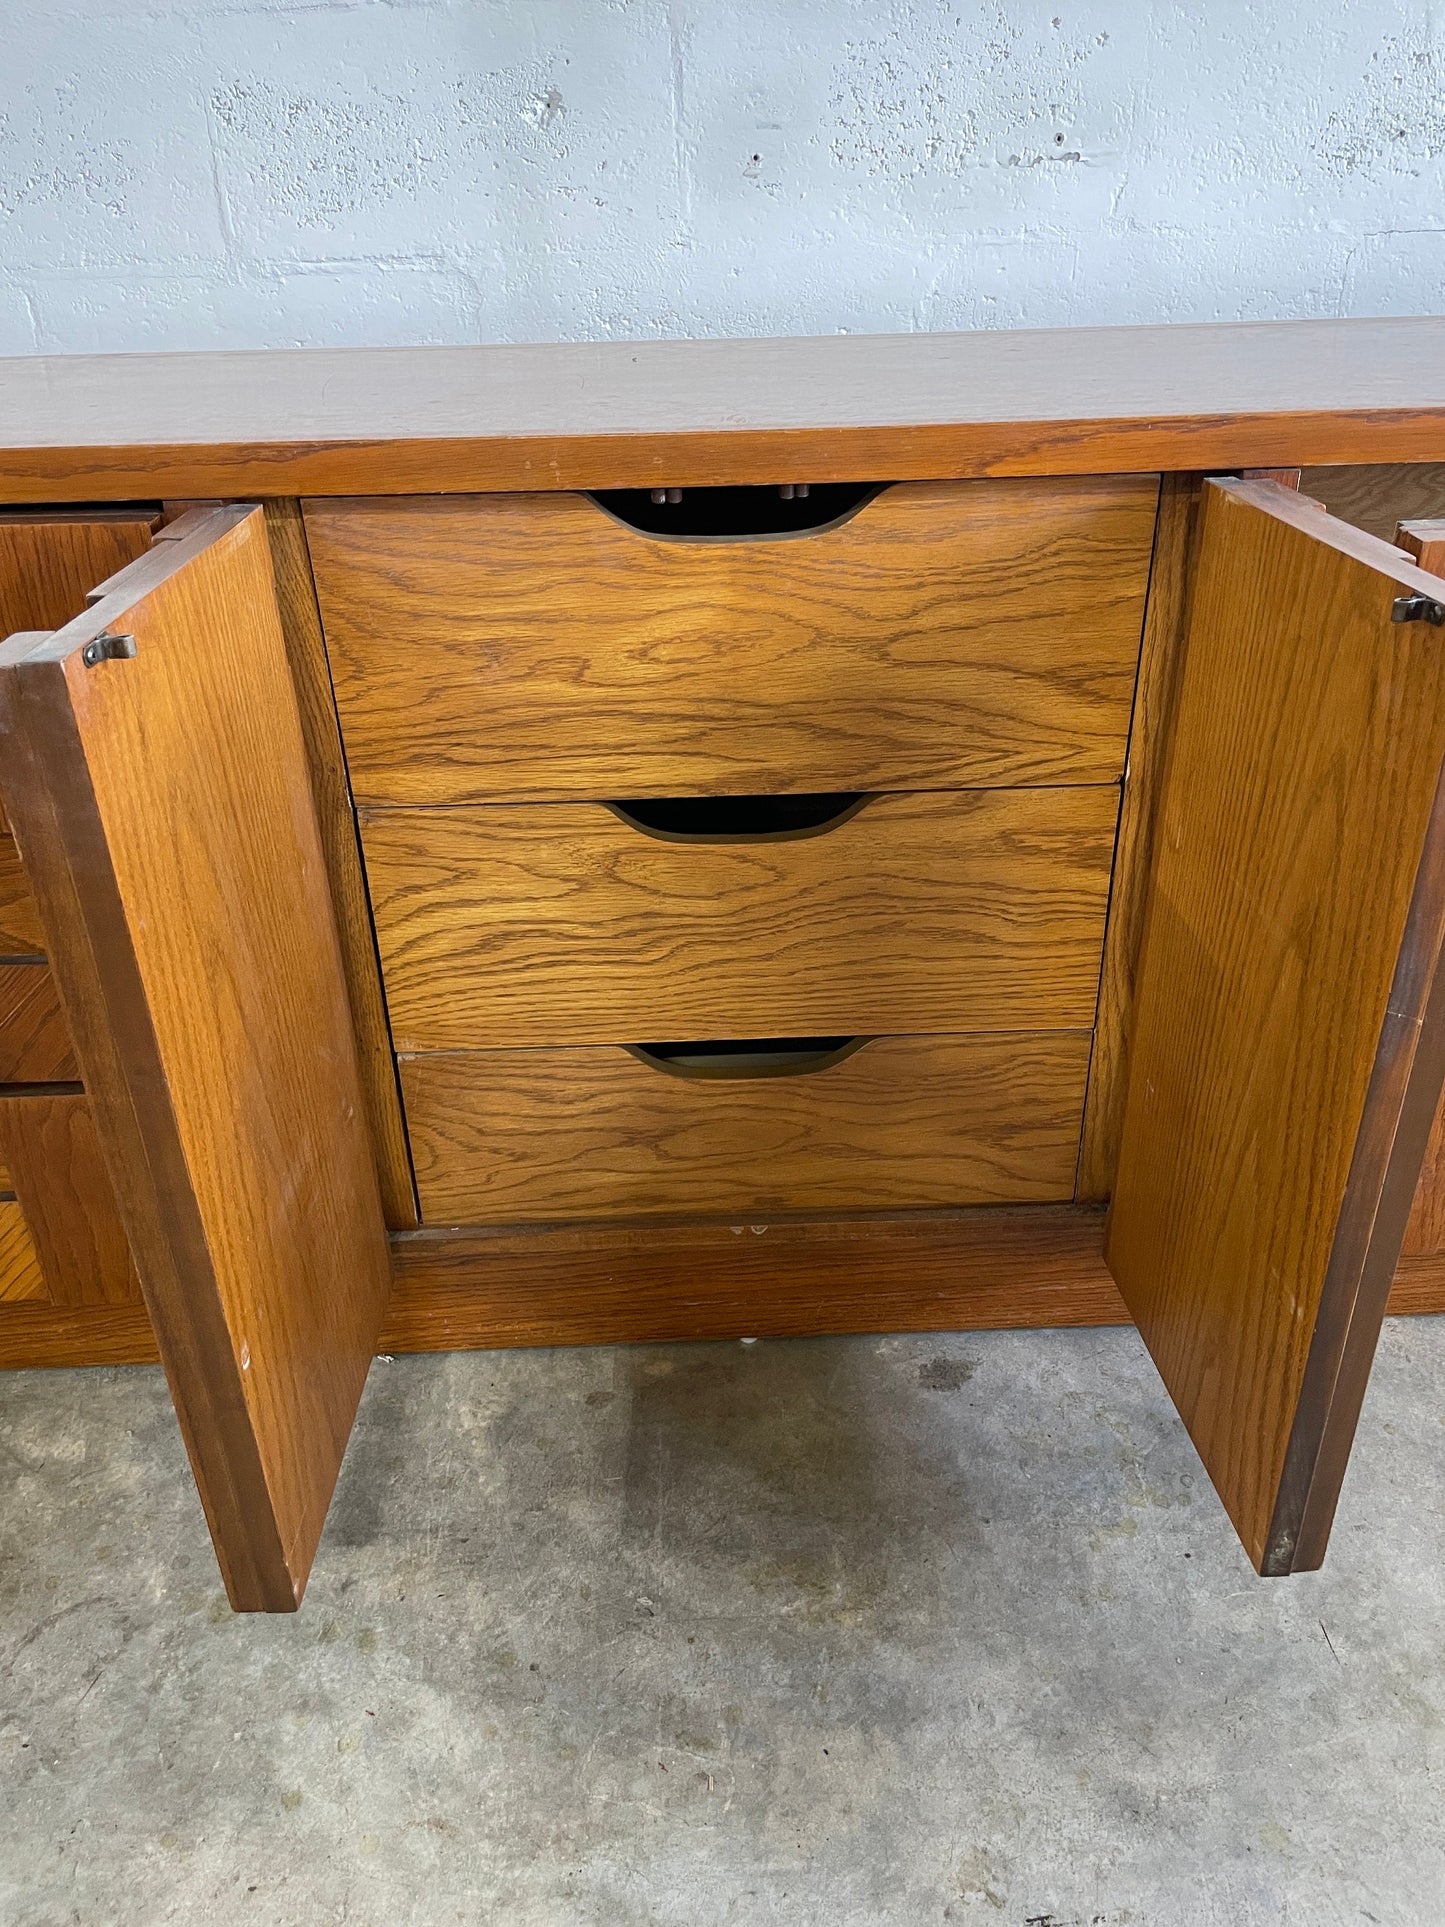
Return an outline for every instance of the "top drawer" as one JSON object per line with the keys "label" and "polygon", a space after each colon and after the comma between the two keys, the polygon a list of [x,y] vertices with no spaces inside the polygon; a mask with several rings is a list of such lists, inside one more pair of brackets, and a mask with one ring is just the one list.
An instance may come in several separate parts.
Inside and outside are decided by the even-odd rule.
{"label": "top drawer", "polygon": [[850,515],[809,533],[714,539],[641,534],[582,494],[319,500],[304,505],[308,535],[354,793],[365,804],[1109,782],[1122,770],[1151,549],[1157,477],[895,484]]}

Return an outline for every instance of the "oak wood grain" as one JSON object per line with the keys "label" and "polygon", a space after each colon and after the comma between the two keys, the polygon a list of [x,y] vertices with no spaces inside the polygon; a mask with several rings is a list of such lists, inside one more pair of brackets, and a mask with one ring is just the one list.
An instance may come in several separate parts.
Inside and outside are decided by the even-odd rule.
{"label": "oak wood grain", "polygon": [[1198,475],[1166,475],[1162,481],[1143,641],[1132,716],[1108,912],[1093,1049],[1076,1187],[1078,1203],[1102,1203],[1110,1196],[1122,1127],[1133,1004],[1157,821],[1187,620],[1189,573],[1200,486]]}
{"label": "oak wood grain", "polygon": [[[147,549],[156,517],[148,513],[99,507],[85,510],[0,509],[0,642],[14,631],[56,628],[84,610],[93,587]],[[4,810],[5,762],[0,756],[0,832],[9,826]]]}
{"label": "oak wood grain", "polygon": [[0,1084],[72,1082],[78,1075],[71,1037],[54,978],[44,961],[24,961],[0,963]]}
{"label": "oak wood grain", "polygon": [[140,1289],[106,1170],[88,1098],[78,1091],[7,1095],[0,1091],[0,1148],[34,1244],[51,1303],[73,1307],[138,1302]]}
{"label": "oak wood grain", "polygon": [[1394,598],[1434,582],[1395,550],[1270,483],[1207,483],[1188,637],[1140,966],[1125,1118],[1108,1238],[1108,1263],[1253,1560],[1268,1573],[1319,1563],[1423,1148],[1429,1113],[1415,1119],[1422,1083],[1435,1074],[1419,1041],[1445,918],[1445,859],[1428,844],[1445,741],[1445,658],[1427,625],[1391,622]]}
{"label": "oak wood grain", "polygon": [[646,341],[448,348],[269,351],[19,358],[0,363],[0,500],[433,492],[1083,473],[1438,460],[1445,414],[1445,325],[1438,317],[689,342]]}
{"label": "oak wood grain", "polygon": [[301,718],[356,1037],[363,1094],[374,1144],[387,1225],[394,1229],[416,1225],[418,1214],[354,811],[299,503],[282,499],[265,504],[266,525],[276,584],[277,600]]}
{"label": "oak wood grain", "polygon": [[[232,1601],[239,1608],[293,1609],[301,1594],[374,1344],[389,1282],[385,1235],[317,823],[260,510],[231,509],[176,522],[89,613],[49,637],[14,638],[0,650],[0,719],[17,765],[12,815],[48,932],[109,1167]],[[83,645],[108,629],[135,637],[135,657],[84,667]]]}
{"label": "oak wood grain", "polygon": [[708,1038],[1089,1026],[1094,1012],[1118,791],[1106,787],[885,795],[824,834],[774,842],[685,844],[636,831],[602,804],[530,805],[363,813],[363,837],[395,1043],[403,1051]]}
{"label": "oak wood grain", "polygon": [[159,517],[151,511],[121,512],[99,508],[68,513],[0,510],[0,640],[16,631],[58,628],[85,610],[91,590],[148,549]]}
{"label": "oak wood grain", "polygon": [[700,1077],[672,1074],[619,1047],[432,1054],[402,1058],[402,1083],[425,1223],[473,1224],[689,1211],[852,1210],[1060,1201],[1072,1194],[1088,1054],[1087,1031],[875,1038],[827,1067],[791,1076]]}
{"label": "oak wood grain", "polygon": [[[441,1236],[397,1234],[397,1282],[377,1345],[386,1354],[488,1346],[611,1343],[752,1335],[771,1322],[795,1337],[847,1330],[949,1330],[1064,1327],[1130,1322],[1101,1258],[1102,1220],[1097,1212],[1018,1207],[1009,1210],[885,1219],[883,1232],[854,1218],[841,1242],[838,1223],[771,1224],[766,1228],[696,1225],[690,1240],[657,1242],[657,1226],[529,1227]],[[91,1307],[80,1313],[32,1301],[0,1305],[0,1369],[155,1363],[159,1354],[143,1306]],[[1391,1315],[1445,1312],[1445,1261],[1403,1258],[1388,1302]],[[982,1219],[993,1228],[986,1240],[974,1223]]]}
{"label": "oak wood grain", "polygon": [[1157,487],[1152,476],[1095,480],[906,485],[885,490],[840,524],[798,536],[687,542],[640,534],[576,494],[306,503],[307,529],[355,795],[362,804],[426,804],[525,798],[807,791],[1112,780],[1120,773],[1137,659]]}
{"label": "oak wood grain", "polygon": [[396,1282],[382,1340],[392,1350],[440,1350],[480,1346],[626,1342],[881,1331],[986,1329],[1040,1325],[1128,1323],[1128,1317],[1102,1259],[1100,1214],[1064,1206],[670,1224],[655,1221],[447,1232],[422,1230],[393,1237]]}
{"label": "oak wood grain", "polygon": [[44,952],[44,938],[39,921],[39,914],[13,836],[0,830],[0,957],[36,957]]}
{"label": "oak wood grain", "polygon": [[20,1302],[43,1299],[46,1295],[46,1283],[37,1252],[21,1204],[13,1198],[0,1201],[0,1306],[8,1307]]}
{"label": "oak wood grain", "polygon": [[1320,502],[1334,515],[1390,542],[1400,522],[1445,515],[1445,460],[1430,461],[1389,460],[1373,464],[1308,467],[1302,471],[1300,485],[1304,493]]}

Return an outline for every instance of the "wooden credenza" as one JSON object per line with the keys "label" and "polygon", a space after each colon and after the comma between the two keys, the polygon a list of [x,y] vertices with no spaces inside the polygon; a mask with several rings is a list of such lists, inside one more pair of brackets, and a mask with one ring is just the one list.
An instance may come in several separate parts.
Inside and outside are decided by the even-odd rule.
{"label": "wooden credenza", "polygon": [[810,341],[46,359],[5,363],[0,399],[0,981],[0,1365],[164,1360],[232,1603],[285,1611],[300,1599],[369,1362],[377,1350],[1136,1320],[1256,1568],[1277,1575],[1320,1563],[1383,1315],[1445,1307],[1445,977],[1445,321],[1400,321]]}

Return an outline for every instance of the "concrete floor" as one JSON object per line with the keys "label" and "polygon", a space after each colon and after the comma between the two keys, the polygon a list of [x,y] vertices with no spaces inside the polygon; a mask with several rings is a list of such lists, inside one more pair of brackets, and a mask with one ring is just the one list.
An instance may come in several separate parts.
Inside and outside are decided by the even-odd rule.
{"label": "concrete floor", "polygon": [[227,1611],[158,1371],[30,1374],[0,1378],[0,1921],[7,1927],[493,1922],[515,1927],[973,1922],[1208,1927],[1445,1921],[1445,1318],[1389,1325],[1325,1573],[1269,1583],[1254,1579],[1132,1332],[969,1335],[398,1359],[375,1367],[306,1604],[298,1618],[236,1620]]}

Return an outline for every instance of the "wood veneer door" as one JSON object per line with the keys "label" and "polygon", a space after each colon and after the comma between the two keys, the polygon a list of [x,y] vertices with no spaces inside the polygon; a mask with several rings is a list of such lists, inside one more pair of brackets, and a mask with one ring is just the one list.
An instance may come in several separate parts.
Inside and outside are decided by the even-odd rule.
{"label": "wood veneer door", "polygon": [[1445,974],[1437,970],[1445,924],[1445,630],[1434,621],[1445,587],[1398,551],[1272,482],[1206,483],[1186,648],[1144,936],[1120,1154],[1106,1259],[1251,1558],[1266,1575],[1314,1568],[1322,1560],[1445,1064]]}
{"label": "wood veneer door", "polygon": [[387,1246],[333,914],[260,509],[195,511],[169,527],[148,554],[110,581],[90,611],[53,633],[15,636],[0,650],[0,720],[17,780],[7,783],[15,835],[32,885],[87,1090],[232,1603],[239,1609],[292,1610],[301,1598],[390,1288]]}

